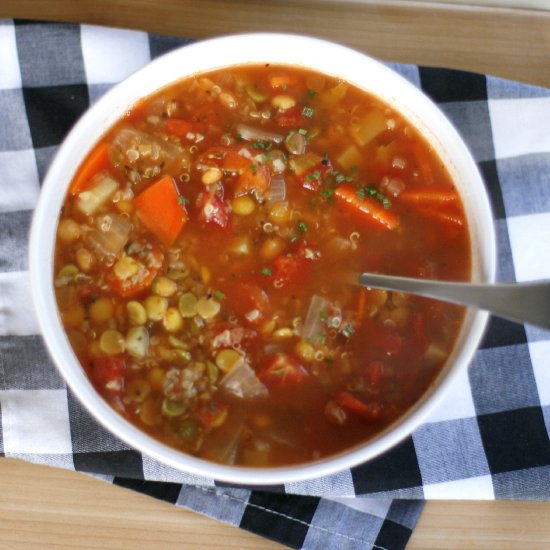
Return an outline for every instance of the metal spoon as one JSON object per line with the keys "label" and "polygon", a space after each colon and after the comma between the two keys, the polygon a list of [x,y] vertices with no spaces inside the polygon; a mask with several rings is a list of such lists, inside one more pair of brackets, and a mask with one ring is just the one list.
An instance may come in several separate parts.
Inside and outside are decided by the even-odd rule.
{"label": "metal spoon", "polygon": [[369,273],[364,273],[359,276],[359,284],[368,287],[374,287],[410,293],[458,304],[471,306],[488,311],[493,314],[516,322],[532,324],[543,328],[550,329],[550,280],[523,283],[487,284],[460,283],[381,275]]}

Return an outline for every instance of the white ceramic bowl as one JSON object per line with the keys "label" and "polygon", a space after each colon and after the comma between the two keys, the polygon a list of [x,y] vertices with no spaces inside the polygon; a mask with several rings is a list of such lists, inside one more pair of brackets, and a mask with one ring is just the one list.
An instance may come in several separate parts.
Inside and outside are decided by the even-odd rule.
{"label": "white ceramic bowl", "polygon": [[361,53],[326,41],[294,35],[266,34],[250,34],[224,37],[196,43],[174,51],[157,59],[109,91],[80,119],[62,144],[47,174],[33,221],[30,243],[30,264],[32,291],[41,328],[49,351],[70,388],[92,415],[104,426],[129,445],[166,464],[186,472],[240,484],[271,484],[298,481],[334,473],[372,458],[389,449],[410,434],[442,399],[460,372],[467,368],[481,339],[488,317],[484,312],[469,311],[454,350],[443,371],[423,398],[408,413],[373,440],[341,454],[316,462],[292,467],[257,469],[219,465],[181,453],[158,442],[123,419],[95,391],[85,374],[71,348],[58,315],[53,286],[53,253],[58,215],[68,186],[76,169],[95,143],[137,100],[180,78],[200,72],[238,64],[267,62],[308,67],[346,80],[379,97],[399,111],[417,127],[439,153],[462,196],[471,233],[473,265],[472,280],[493,282],[495,273],[495,238],[492,214],[485,188],[473,159],[457,132],[434,104],[415,87],[390,69]]}

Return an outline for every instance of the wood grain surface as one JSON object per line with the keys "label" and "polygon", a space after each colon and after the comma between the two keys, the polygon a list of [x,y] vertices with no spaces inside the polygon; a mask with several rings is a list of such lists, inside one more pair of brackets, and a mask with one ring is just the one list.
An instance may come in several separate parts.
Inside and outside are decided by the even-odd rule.
{"label": "wood grain surface", "polygon": [[[3,459],[0,464],[0,550],[100,549],[105,550],[144,548],[180,550],[198,548],[264,550],[284,548],[278,544],[191,512],[74,472],[33,465],[11,459]],[[547,550],[550,546],[550,503],[498,502],[430,501],[427,505],[406,550]]]}
{"label": "wood grain surface", "polygon": [[369,53],[384,60],[465,69],[550,86],[550,71],[548,65],[550,53],[550,11],[545,11],[410,1],[338,0],[278,0],[274,2],[258,0],[0,0],[0,17],[34,18],[48,20],[81,22],[132,28],[192,38],[201,38],[214,35],[254,31],[279,31],[309,34],[338,41]]}
{"label": "wood grain surface", "polygon": [[[550,87],[550,12],[408,1],[330,0],[281,0],[269,3],[262,0],[0,0],[0,18],[11,17],[89,23],[138,29],[193,38],[248,31],[279,31],[305,33],[335,40],[352,46],[385,60],[472,70]],[[0,463],[0,549],[130,549],[139,548],[172,549],[202,548],[276,549],[280,545],[193,513],[76,473],[32,465],[11,459],[2,459]],[[520,549],[541,550],[550,548],[550,503],[434,501],[428,503],[406,550],[513,550]]]}

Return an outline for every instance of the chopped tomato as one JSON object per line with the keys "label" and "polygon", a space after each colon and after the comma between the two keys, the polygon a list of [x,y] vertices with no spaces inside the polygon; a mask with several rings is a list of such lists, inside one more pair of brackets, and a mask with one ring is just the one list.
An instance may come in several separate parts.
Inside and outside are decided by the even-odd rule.
{"label": "chopped tomato", "polygon": [[347,391],[342,391],[335,398],[336,403],[345,410],[359,417],[364,420],[371,422],[379,419],[383,412],[383,405],[380,403],[375,401],[367,403],[360,400],[351,393]]}
{"label": "chopped tomato", "polygon": [[171,176],[165,176],[140,193],[134,200],[134,206],[139,219],[159,240],[167,246],[171,246],[175,241],[188,220],[188,215],[184,204],[184,200]]}
{"label": "chopped tomato", "polygon": [[237,314],[242,316],[252,325],[256,325],[264,319],[265,315],[269,308],[269,298],[266,292],[257,284],[251,281],[240,281],[232,285],[226,294],[227,300],[230,306]]}
{"label": "chopped tomato", "polygon": [[269,357],[264,367],[259,373],[258,377],[269,389],[284,389],[297,386],[301,384],[308,378],[309,374],[307,370],[295,359],[287,353],[282,352]]}
{"label": "chopped tomato", "polygon": [[228,206],[223,199],[223,193],[217,192],[213,194],[208,191],[204,191],[198,194],[197,202],[199,210],[199,217],[203,225],[225,229],[229,226],[230,219]]}
{"label": "chopped tomato", "polygon": [[297,128],[301,126],[303,118],[301,114],[302,110],[300,106],[296,106],[282,111],[281,111],[276,114],[275,119],[276,123],[281,127],[288,128]]}
{"label": "chopped tomato", "polygon": [[395,327],[385,326],[379,331],[376,342],[385,354],[395,356],[401,354],[404,343],[404,338]]}
{"label": "chopped tomato", "polygon": [[124,381],[123,375],[125,368],[125,363],[123,359],[119,357],[109,357],[105,356],[94,359],[92,365],[92,376],[95,382],[101,386],[113,392],[118,392],[123,389]]}
{"label": "chopped tomato", "polygon": [[291,292],[297,289],[309,279],[311,272],[311,262],[309,261],[299,253],[287,254],[278,256],[272,263],[271,274],[270,278],[273,282],[274,288],[283,291]]}
{"label": "chopped tomato", "polygon": [[98,291],[98,287],[93,283],[84,282],[79,285],[77,289],[77,293],[83,303],[88,304],[93,300],[94,295],[96,295]]}
{"label": "chopped tomato", "polygon": [[328,160],[327,161],[323,160],[323,161],[306,172],[299,177],[304,188],[313,191],[318,191],[320,187],[328,175],[333,172],[332,166]]}
{"label": "chopped tomato", "polygon": [[369,386],[374,387],[379,386],[382,380],[383,370],[383,365],[381,361],[375,360],[367,364],[363,369],[363,378],[365,379]]}
{"label": "chopped tomato", "polygon": [[192,138],[188,138],[188,134],[204,133],[206,130],[206,126],[203,122],[192,121],[181,119],[170,118],[166,123],[166,131],[171,134],[182,139],[194,139]]}
{"label": "chopped tomato", "polygon": [[210,401],[201,405],[196,411],[196,415],[200,423],[207,428],[216,428],[221,426],[227,418],[229,410],[227,405],[217,403],[214,401]]}
{"label": "chopped tomato", "polygon": [[248,170],[244,171],[237,179],[234,193],[236,197],[247,194],[251,192],[255,192],[262,196],[269,190],[271,177],[269,170],[265,165],[257,165],[251,164]]}
{"label": "chopped tomato", "polygon": [[122,297],[128,298],[137,296],[150,287],[157,276],[163,263],[164,257],[158,248],[154,248],[145,250],[132,255],[138,265],[138,271],[133,275],[125,279],[120,279],[115,273],[113,268],[107,273],[105,278],[111,289]]}
{"label": "chopped tomato", "polygon": [[306,152],[291,159],[290,164],[291,168],[298,178],[304,188],[314,191],[317,191],[329,175],[333,172],[333,168],[329,160],[322,157],[312,152]]}

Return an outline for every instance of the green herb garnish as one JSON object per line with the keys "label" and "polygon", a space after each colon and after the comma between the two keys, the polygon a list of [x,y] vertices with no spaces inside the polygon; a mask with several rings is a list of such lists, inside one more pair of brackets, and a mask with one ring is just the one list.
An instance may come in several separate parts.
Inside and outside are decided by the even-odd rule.
{"label": "green herb garnish", "polygon": [[216,298],[220,300],[224,300],[225,298],[225,294],[221,291],[217,290],[213,293]]}
{"label": "green herb garnish", "polygon": [[303,234],[305,234],[308,230],[307,224],[303,221],[299,221],[297,225],[298,230]]}
{"label": "green herb garnish", "polygon": [[264,267],[261,271],[261,274],[268,277],[272,276],[272,270],[268,268]]}

